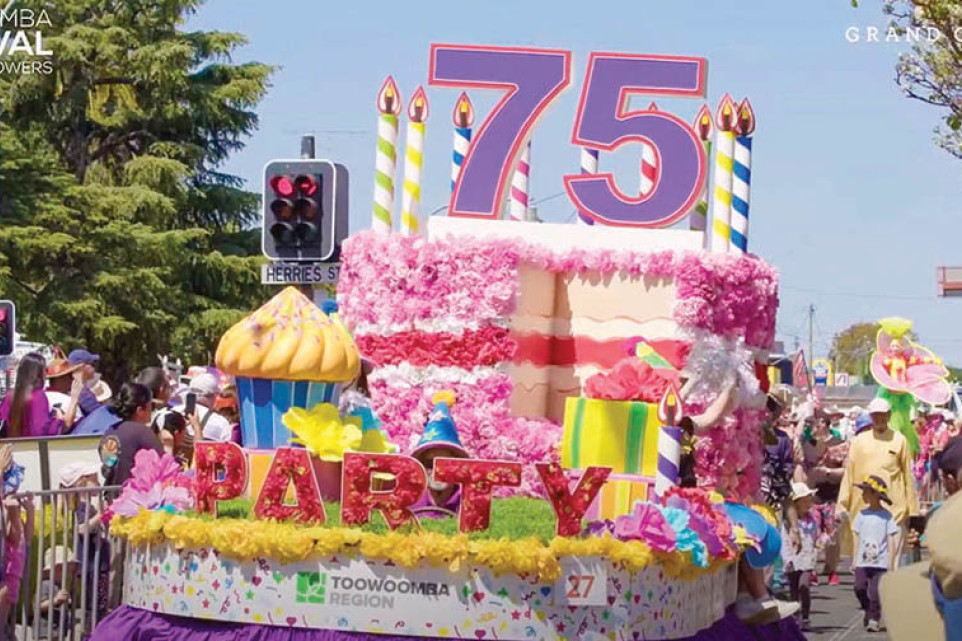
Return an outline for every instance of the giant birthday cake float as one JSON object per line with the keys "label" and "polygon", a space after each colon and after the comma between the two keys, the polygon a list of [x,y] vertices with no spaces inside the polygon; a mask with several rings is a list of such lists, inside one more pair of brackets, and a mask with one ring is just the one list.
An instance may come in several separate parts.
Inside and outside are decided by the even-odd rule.
{"label": "giant birthday cake float", "polygon": [[[410,103],[401,234],[393,231],[394,179],[400,93],[390,77],[379,92],[378,155],[373,228],[345,242],[336,303],[321,310],[295,290],[286,290],[224,335],[217,353],[218,366],[239,379],[245,450],[234,444],[200,443],[191,494],[194,510],[230,509],[213,520],[196,515],[183,500],[184,478],[161,462],[139,460],[134,475],[146,475],[120,497],[111,531],[131,542],[124,607],[103,622],[94,638],[152,638],[175,634],[198,641],[209,634],[325,640],[418,638],[523,639],[673,639],[746,638],[752,634],[733,614],[739,557],[760,558],[776,547],[770,517],[732,502],[750,502],[758,490],[767,352],[774,338],[778,275],[765,261],[747,253],[747,184],[754,119],[749,106],[722,98],[715,130],[715,189],[708,190],[711,120],[703,108],[692,127],[659,109],[617,112],[657,152],[643,155],[641,193],[626,197],[598,167],[598,149],[612,149],[631,138],[627,130],[608,147],[585,139],[581,173],[564,179],[580,217],[577,226],[524,222],[532,115],[508,135],[505,149],[484,125],[473,139],[471,102],[463,94],[455,107],[454,185],[448,216],[422,220],[418,215],[421,149],[428,114],[426,92],[418,90]],[[471,73],[500,82],[559,72],[535,111],[543,109],[571,79],[568,51],[436,45],[431,49],[431,83],[455,86]],[[661,71],[665,89],[703,97],[705,60],[592,53],[582,101],[597,112],[597,93],[642,92],[612,70]],[[339,388],[359,374],[359,356],[370,362],[370,398],[359,430],[338,396]],[[418,519],[412,506],[452,492],[460,491],[456,518]],[[419,456],[438,415],[457,432],[439,457]],[[802,639],[791,621],[755,630],[769,638]],[[362,434],[387,435],[402,453],[363,445]],[[677,487],[684,459],[693,464],[692,487]],[[342,471],[337,479],[320,474],[319,460]],[[515,220],[498,220],[504,195]],[[145,498],[136,494],[142,485],[166,488]],[[666,228],[690,216],[692,229]],[[504,100],[488,116],[489,122],[512,100]]]}

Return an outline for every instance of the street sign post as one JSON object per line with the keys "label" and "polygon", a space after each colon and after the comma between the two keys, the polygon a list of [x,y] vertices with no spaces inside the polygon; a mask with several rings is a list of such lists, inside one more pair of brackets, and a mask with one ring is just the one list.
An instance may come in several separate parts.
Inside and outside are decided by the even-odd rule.
{"label": "street sign post", "polygon": [[336,283],[338,279],[341,263],[316,263],[310,264],[273,262],[261,266],[261,282],[265,285],[322,285]]}

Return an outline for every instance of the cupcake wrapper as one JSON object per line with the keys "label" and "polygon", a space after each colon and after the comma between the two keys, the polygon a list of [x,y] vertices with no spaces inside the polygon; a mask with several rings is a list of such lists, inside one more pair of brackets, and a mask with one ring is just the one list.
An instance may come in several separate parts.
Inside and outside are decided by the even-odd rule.
{"label": "cupcake wrapper", "polygon": [[338,404],[342,384],[304,381],[293,381],[237,377],[236,384],[240,407],[242,438],[245,447],[259,449],[274,449],[288,444],[292,433],[283,425],[282,416],[292,407],[310,409],[320,403]]}

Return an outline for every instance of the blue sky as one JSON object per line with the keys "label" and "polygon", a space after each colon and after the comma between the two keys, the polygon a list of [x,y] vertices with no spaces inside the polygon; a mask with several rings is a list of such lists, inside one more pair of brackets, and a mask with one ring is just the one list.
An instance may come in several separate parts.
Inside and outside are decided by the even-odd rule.
{"label": "blue sky", "polygon": [[[593,2],[513,0],[485,0],[473,3],[287,0],[273,3],[209,0],[189,26],[243,32],[251,42],[236,57],[281,66],[259,111],[262,124],[245,151],[234,156],[225,168],[247,179],[249,189],[260,191],[262,165],[271,158],[297,157],[300,133],[317,132],[318,154],[345,164],[351,171],[352,230],[370,226],[373,179],[376,92],[387,73],[395,75],[405,100],[426,79],[429,44],[435,42],[558,47],[574,51],[574,82],[539,125],[533,138],[531,192],[534,201],[562,192],[562,175],[576,171],[578,152],[568,141],[585,62],[590,50],[703,56],[709,59],[708,98],[713,108],[723,93],[750,97],[759,122],[754,141],[750,249],[778,267],[782,280],[779,337],[791,349],[796,338],[807,344],[807,306],[816,305],[816,356],[826,356],[832,335],[852,323],[896,314],[914,319],[922,340],[950,362],[962,365],[961,301],[936,298],[935,266],[962,263],[960,195],[962,164],[932,144],[939,111],[903,97],[894,83],[894,64],[906,44],[846,42],[846,27],[886,26],[879,2],[865,1],[857,11],[845,0],[711,2],[707,0],[597,0]],[[426,134],[424,206],[426,212],[447,203],[451,150],[450,114],[458,91],[432,88],[428,90],[432,111]],[[639,155],[638,146],[629,145],[602,161],[628,189]],[[563,222],[574,210],[564,195],[539,205],[541,218]],[[658,106],[691,119],[699,103],[661,100]],[[472,99],[481,114],[493,104],[494,93],[473,92]]]}

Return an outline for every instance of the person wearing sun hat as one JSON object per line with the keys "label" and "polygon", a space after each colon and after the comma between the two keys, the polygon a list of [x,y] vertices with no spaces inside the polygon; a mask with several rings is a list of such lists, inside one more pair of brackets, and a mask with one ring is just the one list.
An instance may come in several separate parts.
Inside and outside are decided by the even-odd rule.
{"label": "person wearing sun hat", "polygon": [[884,398],[874,398],[867,409],[872,421],[872,427],[857,435],[852,441],[839,493],[837,512],[842,519],[847,515],[852,519],[867,506],[863,492],[857,491],[859,482],[871,475],[878,475],[887,485],[887,498],[891,501],[890,512],[899,529],[896,545],[900,550],[909,517],[918,515],[920,510],[913,471],[913,459],[908,441],[901,433],[889,428],[890,405]]}
{"label": "person wearing sun hat", "polygon": [[854,590],[864,612],[863,623],[867,631],[876,632],[881,630],[881,609],[879,597],[879,582],[886,572],[895,568],[899,547],[900,529],[891,512],[882,507],[882,503],[892,506],[892,501],[888,495],[888,485],[880,476],[873,474],[865,477],[855,486],[861,490],[864,507],[855,517],[852,524],[855,552],[852,563],[854,574]]}
{"label": "person wearing sun hat", "polygon": [[437,392],[432,399],[434,408],[429,416],[423,434],[410,454],[426,468],[428,479],[428,487],[421,499],[412,507],[412,511],[419,516],[435,517],[450,516],[456,514],[460,505],[461,494],[460,487],[433,480],[434,459],[443,457],[450,458],[469,458],[468,454],[461,443],[456,426],[449,412],[455,401],[455,394],[449,390]]}
{"label": "person wearing sun hat", "polygon": [[962,641],[962,547],[959,543],[959,535],[962,530],[962,494],[956,492],[932,517],[925,530],[930,559],[901,569],[883,577],[880,588],[882,609],[887,625],[889,638],[893,641]]}
{"label": "person wearing sun hat", "polygon": [[44,391],[52,413],[61,418],[67,431],[85,415],[80,406],[80,400],[83,389],[83,385],[79,372],[81,364],[73,365],[63,359],[54,359],[48,365],[45,372],[47,379],[47,387]]}

